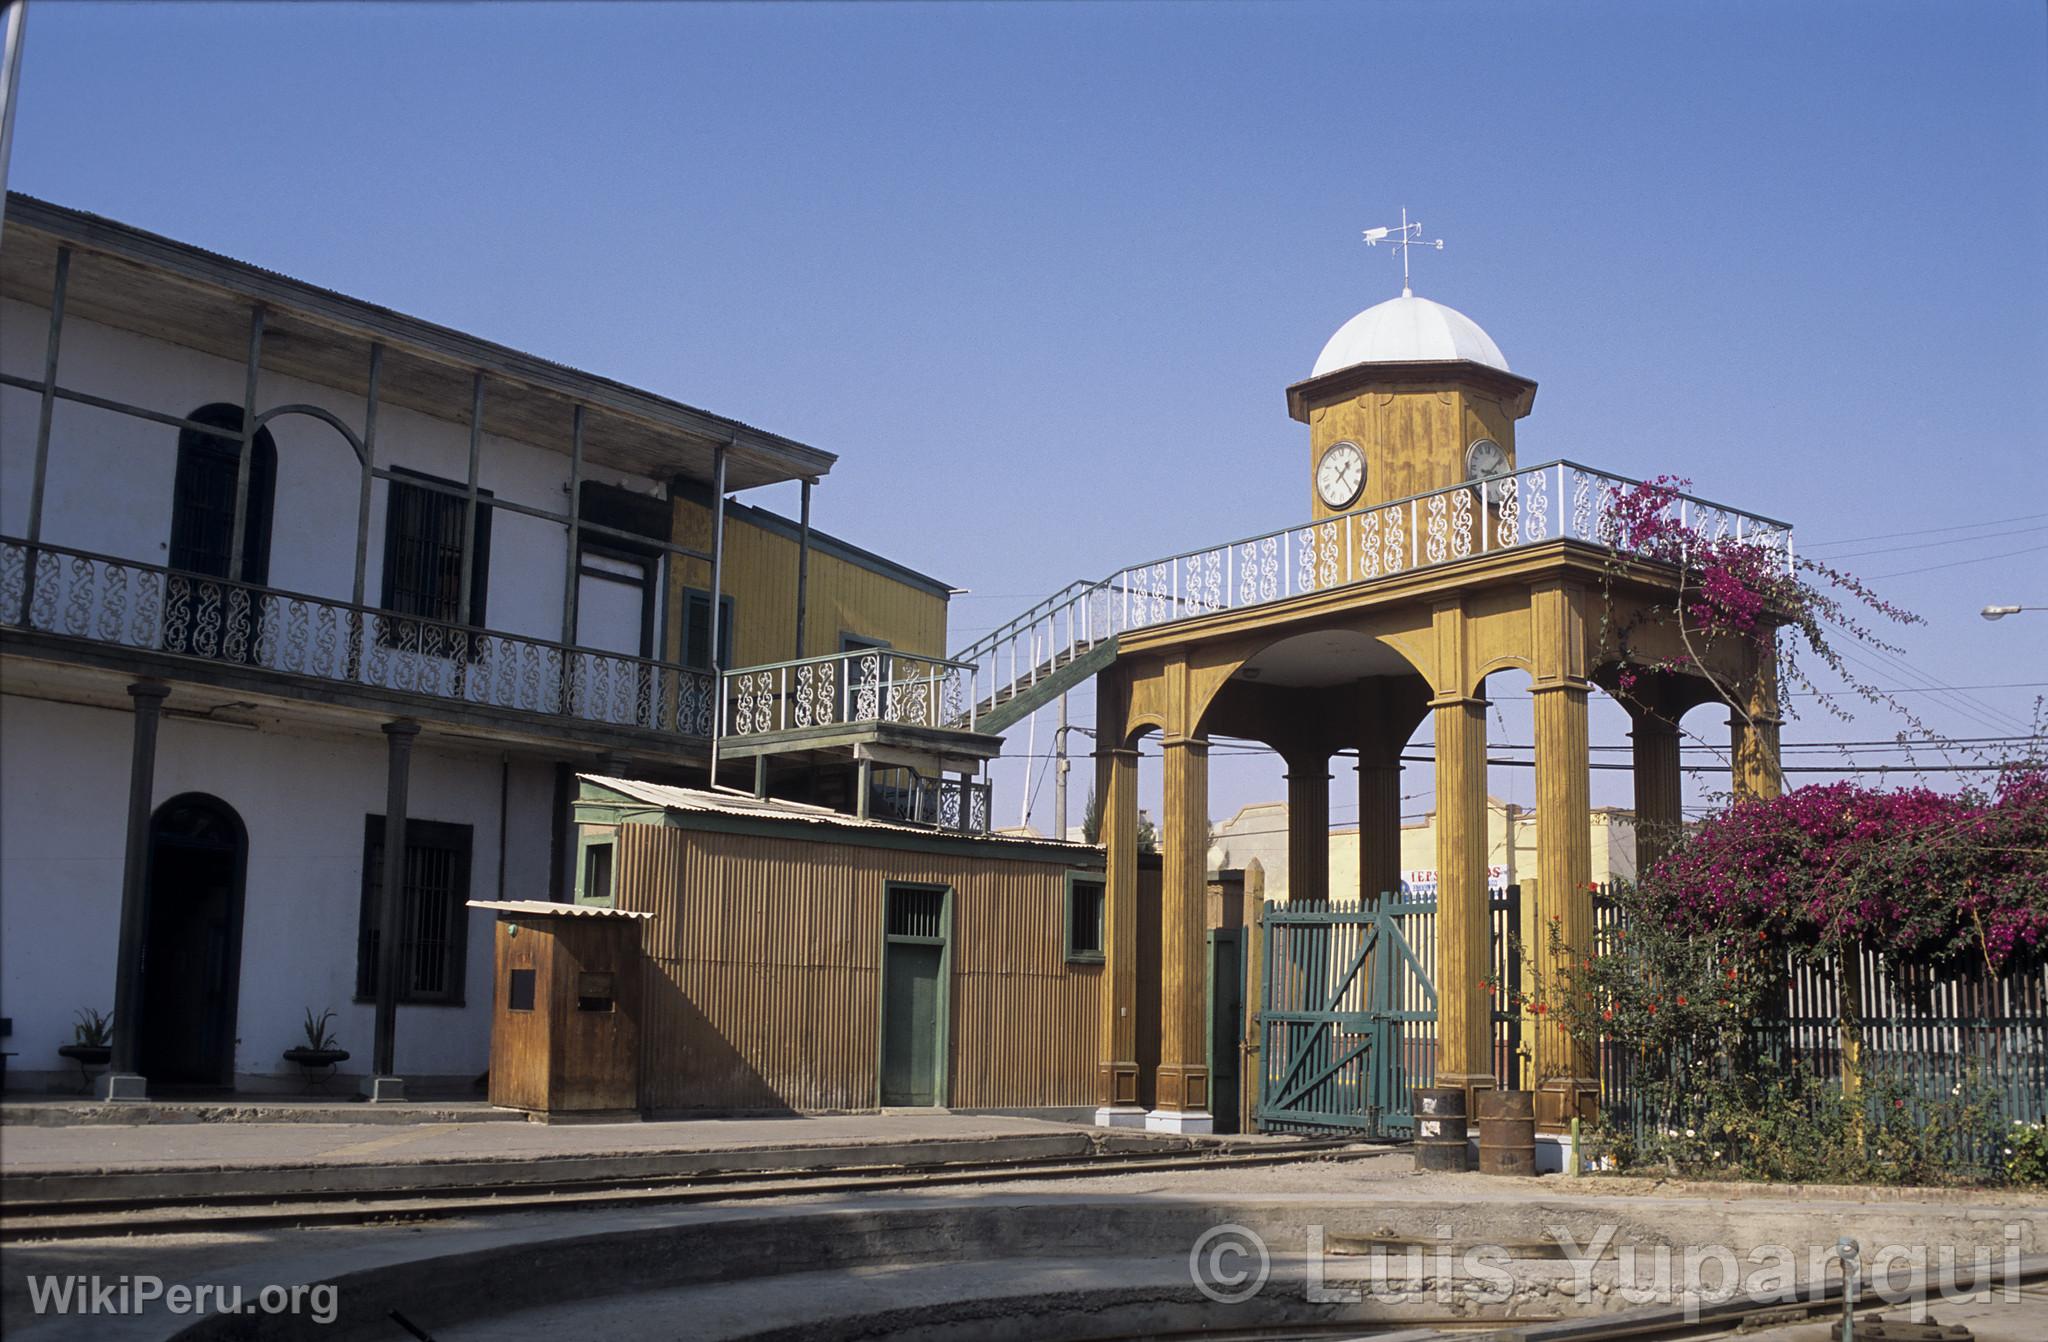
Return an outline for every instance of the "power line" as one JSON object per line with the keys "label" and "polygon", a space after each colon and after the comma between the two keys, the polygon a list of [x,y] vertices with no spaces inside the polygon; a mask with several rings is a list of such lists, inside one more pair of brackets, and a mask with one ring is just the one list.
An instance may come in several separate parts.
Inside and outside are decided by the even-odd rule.
{"label": "power line", "polygon": [[1805,542],[1800,546],[1804,550],[1809,551],[1871,540],[1880,540],[1903,536],[1924,535],[2002,525],[2048,517],[2048,512],[1988,520],[1980,522],[1894,532],[1816,542]]}
{"label": "power line", "polygon": [[2048,545],[2041,545],[2008,552],[1905,570],[1885,574],[1873,575],[1873,581],[1920,574],[2041,552],[2048,549]]}

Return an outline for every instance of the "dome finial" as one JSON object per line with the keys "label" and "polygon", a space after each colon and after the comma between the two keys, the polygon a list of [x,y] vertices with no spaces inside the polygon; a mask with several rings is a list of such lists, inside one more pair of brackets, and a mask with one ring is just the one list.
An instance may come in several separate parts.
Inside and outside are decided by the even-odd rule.
{"label": "dome finial", "polygon": [[1402,210],[1402,223],[1399,228],[1381,227],[1364,230],[1363,238],[1368,246],[1376,246],[1383,241],[1400,250],[1403,270],[1403,282],[1402,297],[1413,297],[1409,269],[1409,249],[1415,245],[1440,251],[1445,247],[1443,239],[1427,240],[1421,237],[1422,226],[1419,220],[1410,223],[1405,205]]}

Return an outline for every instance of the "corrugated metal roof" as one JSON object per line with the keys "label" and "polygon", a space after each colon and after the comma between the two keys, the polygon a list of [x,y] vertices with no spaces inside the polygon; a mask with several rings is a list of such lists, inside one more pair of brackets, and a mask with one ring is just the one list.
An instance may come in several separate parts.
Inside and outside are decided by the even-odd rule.
{"label": "corrugated metal roof", "polygon": [[467,902],[467,907],[534,916],[615,917],[638,919],[651,919],[655,916],[650,912],[630,911],[601,906],[560,903],[540,900],[508,900],[504,901],[472,900]]}
{"label": "corrugated metal roof", "polygon": [[761,799],[746,793],[686,788],[594,774],[578,774],[578,778],[668,810],[794,822],[832,828],[893,832],[922,838],[947,837],[999,845],[1041,847],[1052,846],[1092,852],[1095,845],[1047,838],[1000,835],[962,835],[955,831],[875,819],[864,819],[820,806],[777,799]]}
{"label": "corrugated metal roof", "polygon": [[465,332],[189,242],[154,233],[116,219],[52,202],[17,191],[9,191],[0,202],[10,220],[27,206],[26,226],[67,234],[64,224],[73,220],[125,235],[130,239],[179,252],[299,290],[307,296],[408,326],[422,335],[470,341],[493,352],[545,366],[560,375],[637,398],[711,422],[737,435],[744,433],[765,446],[824,458],[816,473],[825,475],[837,460],[836,454],[729,417],[553,359]]}

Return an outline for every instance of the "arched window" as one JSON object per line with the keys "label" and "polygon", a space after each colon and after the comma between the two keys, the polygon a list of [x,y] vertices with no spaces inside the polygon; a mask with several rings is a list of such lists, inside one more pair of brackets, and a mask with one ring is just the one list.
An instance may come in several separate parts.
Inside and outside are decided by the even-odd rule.
{"label": "arched window", "polygon": [[277,463],[275,443],[267,429],[258,429],[253,443],[242,556],[238,570],[231,573],[229,562],[244,410],[228,403],[213,403],[192,412],[187,418],[225,430],[219,435],[188,428],[180,430],[169,562],[172,569],[261,585],[267,584]]}

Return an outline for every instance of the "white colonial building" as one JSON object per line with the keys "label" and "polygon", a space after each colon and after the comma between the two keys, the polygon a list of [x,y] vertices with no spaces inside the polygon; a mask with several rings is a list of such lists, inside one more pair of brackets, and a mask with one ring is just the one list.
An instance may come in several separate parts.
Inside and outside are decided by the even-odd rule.
{"label": "white colonial building", "polygon": [[[731,642],[733,573],[723,572],[728,492],[804,480],[803,529],[745,508],[760,535],[799,552],[741,622],[802,626],[804,570],[812,554],[937,605],[933,642],[943,644],[945,586],[808,531],[808,487],[835,459],[805,444],[111,221],[15,195],[7,198],[0,286],[0,1013],[11,1025],[10,1089],[79,1088],[87,1073],[59,1053],[82,1010],[115,1016],[110,1076],[161,1095],[180,1087],[297,1088],[305,1078],[282,1054],[303,1042],[302,1017],[330,1010],[348,1075],[399,1077],[421,1091],[470,1088],[486,1066],[492,967],[489,915],[464,907],[471,898],[567,898],[578,848],[569,828],[570,779],[577,769],[702,784],[714,729],[713,650]],[[837,606],[831,638],[876,643]]]}

